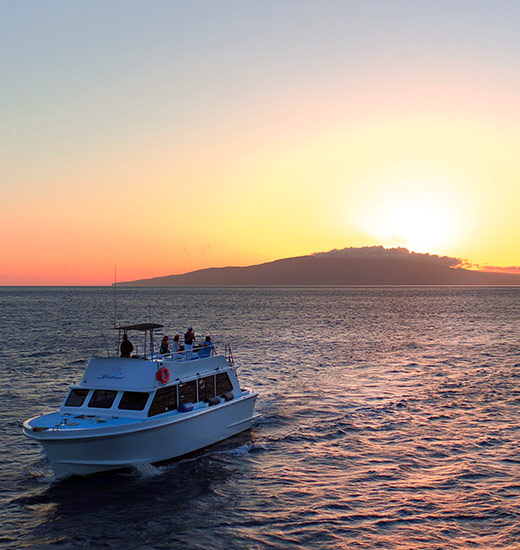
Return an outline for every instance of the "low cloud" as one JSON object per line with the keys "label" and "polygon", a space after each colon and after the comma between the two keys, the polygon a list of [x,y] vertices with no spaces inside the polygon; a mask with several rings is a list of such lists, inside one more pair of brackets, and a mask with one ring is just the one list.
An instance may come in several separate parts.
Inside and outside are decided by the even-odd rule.
{"label": "low cloud", "polygon": [[483,272],[496,273],[503,273],[520,274],[520,266],[505,266],[507,267],[496,266],[482,265],[469,262],[465,262],[463,266],[466,269]]}
{"label": "low cloud", "polygon": [[410,252],[408,249],[400,247],[387,249],[382,246],[367,247],[336,249],[326,252],[321,252],[312,254],[313,256],[322,257],[360,259],[394,259],[402,261],[412,260],[415,261],[420,260],[437,264],[449,267],[458,268],[463,267],[463,260],[456,258],[444,256],[433,255],[426,253],[422,253]]}
{"label": "low cloud", "polygon": [[483,265],[478,264],[465,259],[421,253],[411,252],[408,249],[400,247],[396,248],[385,248],[381,246],[368,247],[336,249],[326,252],[320,252],[312,254],[312,256],[319,257],[344,258],[355,259],[393,259],[403,261],[415,261],[419,260],[433,264],[452,268],[491,273],[501,273],[520,274],[520,266],[507,266],[507,267]]}

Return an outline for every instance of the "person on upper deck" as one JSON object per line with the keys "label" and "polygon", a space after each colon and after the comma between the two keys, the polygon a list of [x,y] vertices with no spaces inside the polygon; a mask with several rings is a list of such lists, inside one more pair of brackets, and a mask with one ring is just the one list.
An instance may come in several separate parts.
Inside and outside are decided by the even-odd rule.
{"label": "person on upper deck", "polygon": [[163,355],[170,353],[169,336],[165,335],[162,340],[159,352],[162,356]]}
{"label": "person on upper deck", "polygon": [[202,346],[199,353],[199,357],[201,358],[205,357],[209,357],[214,348],[214,346],[211,341],[211,337],[210,336],[206,336],[205,341]]}
{"label": "person on upper deck", "polygon": [[134,347],[130,340],[129,340],[127,335],[126,332],[123,336],[123,338],[120,349],[121,351],[121,357],[125,357],[130,358],[131,354],[134,349]]}
{"label": "person on upper deck", "polygon": [[192,327],[189,327],[187,332],[186,332],[184,336],[185,344],[193,347],[193,343],[196,339],[196,337]]}
{"label": "person on upper deck", "polygon": [[189,327],[187,332],[185,333],[184,338],[185,344],[186,356],[188,359],[191,355],[193,348],[193,344],[196,339],[195,334],[192,327]]}
{"label": "person on upper deck", "polygon": [[174,352],[184,351],[184,347],[180,344],[180,335],[178,334],[176,334],[173,339],[172,350]]}

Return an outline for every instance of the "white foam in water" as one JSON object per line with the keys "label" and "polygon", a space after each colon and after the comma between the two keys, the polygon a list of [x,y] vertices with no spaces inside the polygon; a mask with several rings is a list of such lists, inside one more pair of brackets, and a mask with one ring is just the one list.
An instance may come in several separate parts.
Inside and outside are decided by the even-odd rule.
{"label": "white foam in water", "polygon": [[220,451],[224,454],[228,454],[232,455],[241,456],[248,455],[254,447],[254,445],[252,444],[244,444],[239,447],[222,451]]}
{"label": "white foam in water", "polygon": [[131,467],[144,479],[147,479],[157,477],[162,475],[167,471],[167,466],[155,466],[151,464],[147,463],[143,463],[139,464],[136,464]]}
{"label": "white foam in water", "polygon": [[237,447],[214,451],[213,454],[220,454],[236,456],[245,456],[250,454],[255,451],[267,450],[271,447],[271,443],[262,443],[264,444],[256,443],[245,443]]}

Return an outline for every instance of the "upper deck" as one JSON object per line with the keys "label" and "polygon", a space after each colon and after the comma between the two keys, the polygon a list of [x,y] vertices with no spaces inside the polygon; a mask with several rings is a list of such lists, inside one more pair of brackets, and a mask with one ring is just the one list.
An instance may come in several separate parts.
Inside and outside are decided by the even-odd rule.
{"label": "upper deck", "polygon": [[174,354],[175,356],[166,357],[158,356],[153,359],[113,357],[94,357],[90,361],[78,385],[90,388],[110,389],[124,391],[151,391],[163,385],[156,375],[164,366],[168,371],[169,384],[173,381],[181,382],[196,376],[225,369],[230,366],[225,356],[217,355],[204,358],[195,358],[191,360],[186,360],[185,356],[180,354]]}

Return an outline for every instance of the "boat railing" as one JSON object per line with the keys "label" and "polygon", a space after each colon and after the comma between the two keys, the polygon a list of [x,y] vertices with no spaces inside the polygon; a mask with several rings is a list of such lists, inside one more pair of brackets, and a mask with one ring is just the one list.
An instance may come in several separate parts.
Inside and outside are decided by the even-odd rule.
{"label": "boat railing", "polygon": [[230,366],[234,366],[234,358],[232,353],[231,346],[230,344],[226,343],[225,346],[225,357],[227,361]]}
{"label": "boat railing", "polygon": [[185,351],[170,352],[163,354],[156,352],[151,356],[151,360],[175,361],[185,361],[192,358],[198,358],[198,353],[195,353],[191,350],[183,350]]}
{"label": "boat railing", "polygon": [[217,355],[216,348],[213,344],[209,352],[206,352],[201,355],[202,350],[204,350],[204,346],[196,346],[192,349],[176,351],[169,352],[165,354],[161,354],[160,352],[156,352],[152,355],[151,360],[176,361],[188,361],[202,358],[206,358],[212,356]]}
{"label": "boat railing", "polygon": [[[212,346],[210,354],[201,356],[200,353],[204,346],[195,346],[194,349],[174,351],[163,354],[156,352],[142,356],[139,352],[138,346],[136,345],[132,354],[133,359],[134,358],[149,360],[172,361],[178,362],[183,361],[188,361],[213,356],[218,354],[215,345]],[[235,365],[231,344],[226,343],[224,346],[225,359],[231,367]],[[120,355],[113,355],[107,349],[107,357],[120,357]]]}

